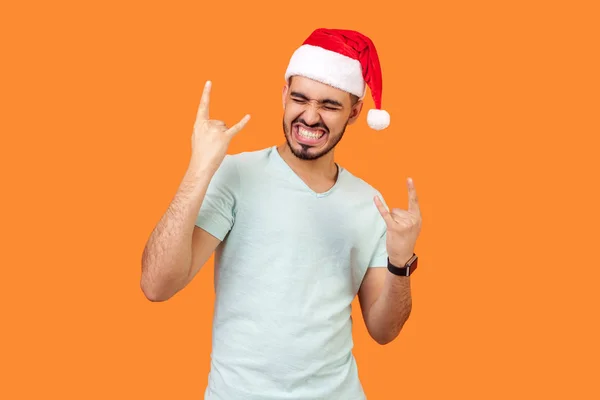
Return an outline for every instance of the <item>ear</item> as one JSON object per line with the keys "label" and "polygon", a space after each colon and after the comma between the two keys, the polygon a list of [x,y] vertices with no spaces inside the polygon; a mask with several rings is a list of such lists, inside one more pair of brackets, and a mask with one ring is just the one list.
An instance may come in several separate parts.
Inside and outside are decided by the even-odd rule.
{"label": "ear", "polygon": [[358,118],[360,115],[363,105],[363,100],[359,100],[352,108],[350,114],[348,122],[348,125],[355,123]]}
{"label": "ear", "polygon": [[289,87],[287,83],[283,86],[282,95],[282,103],[284,110],[285,108],[285,106],[287,95],[289,88]]}

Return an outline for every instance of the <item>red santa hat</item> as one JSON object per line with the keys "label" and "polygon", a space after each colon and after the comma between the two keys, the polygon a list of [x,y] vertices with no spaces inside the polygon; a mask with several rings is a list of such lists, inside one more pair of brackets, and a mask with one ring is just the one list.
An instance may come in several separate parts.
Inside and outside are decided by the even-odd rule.
{"label": "red santa hat", "polygon": [[390,122],[390,116],[388,112],[381,109],[382,85],[382,77],[380,64],[374,44],[368,37],[356,31],[348,30],[319,28],[314,31],[292,55],[285,74],[286,82],[292,75],[300,75],[329,85],[353,94],[362,99],[366,92],[366,85],[369,86],[374,101],[375,109],[368,110],[367,123],[372,129],[379,130],[387,128]]}

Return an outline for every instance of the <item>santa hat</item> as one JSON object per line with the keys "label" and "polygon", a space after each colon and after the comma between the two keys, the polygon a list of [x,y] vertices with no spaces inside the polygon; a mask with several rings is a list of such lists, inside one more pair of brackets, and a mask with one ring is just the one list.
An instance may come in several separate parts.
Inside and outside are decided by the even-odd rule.
{"label": "santa hat", "polygon": [[372,129],[381,130],[389,126],[390,116],[388,112],[381,109],[382,83],[381,69],[377,53],[373,42],[366,36],[356,31],[348,30],[319,28],[314,31],[292,55],[285,74],[286,82],[292,75],[300,75],[329,85],[353,94],[362,99],[366,92],[366,85],[369,86],[374,101],[375,109],[368,110],[367,123]]}

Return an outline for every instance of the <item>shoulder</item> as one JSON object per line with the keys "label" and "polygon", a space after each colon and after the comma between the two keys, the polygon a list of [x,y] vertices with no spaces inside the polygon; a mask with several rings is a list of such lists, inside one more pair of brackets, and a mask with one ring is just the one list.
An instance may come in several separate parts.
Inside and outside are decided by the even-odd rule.
{"label": "shoulder", "polygon": [[364,227],[370,227],[377,231],[385,231],[385,222],[384,222],[374,200],[377,195],[387,208],[387,204],[384,197],[379,189],[364,179],[354,174],[347,170],[345,170],[344,184],[342,186],[342,196],[345,207],[349,208],[354,216],[356,223]]}
{"label": "shoulder", "polygon": [[261,166],[268,161],[269,153],[269,148],[263,149],[226,154],[219,167],[218,172],[222,173],[226,173],[239,175],[243,171]]}
{"label": "shoulder", "polygon": [[227,154],[223,162],[230,165],[234,165],[241,171],[247,170],[249,168],[257,168],[265,165],[268,161],[270,155],[271,147],[262,149],[245,151],[237,153]]}
{"label": "shoulder", "polygon": [[240,153],[230,153],[226,154],[213,176],[210,183],[210,188],[225,188],[232,192],[241,191],[243,187],[252,183],[255,176],[260,176],[261,171],[264,171],[270,154],[269,148],[256,150],[239,152]]}
{"label": "shoulder", "polygon": [[378,196],[382,197],[381,191],[374,186],[368,182],[364,179],[356,175],[348,170],[344,168],[344,172],[345,178],[343,187],[345,191],[347,191],[346,195],[351,195],[351,198],[361,199],[372,200],[374,196]]}

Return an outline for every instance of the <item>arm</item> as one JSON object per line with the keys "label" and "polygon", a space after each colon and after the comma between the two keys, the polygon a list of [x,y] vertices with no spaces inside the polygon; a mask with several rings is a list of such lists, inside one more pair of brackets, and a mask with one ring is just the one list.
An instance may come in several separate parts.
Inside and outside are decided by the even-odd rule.
{"label": "arm", "polygon": [[194,225],[213,174],[209,171],[196,172],[196,167],[191,164],[176,194],[169,207],[152,232],[144,249],[142,257],[142,265],[141,288],[145,296],[152,301],[164,301],[170,298],[187,285],[206,262],[221,241],[217,238]]}
{"label": "arm", "polygon": [[378,343],[382,345],[389,343],[397,337],[410,315],[412,307],[412,300],[410,286],[410,277],[396,276],[383,267],[370,267],[366,274],[358,294],[363,317],[370,336]]}
{"label": "arm", "polygon": [[232,226],[236,195],[235,189],[238,182],[237,169],[226,153],[230,141],[245,125],[249,119],[249,114],[229,129],[223,121],[209,119],[209,104],[212,82],[206,82],[198,110],[192,138],[192,155],[188,169],[173,200],[151,234],[142,254],[141,290],[150,301],[166,301],[187,285],[206,262]]}
{"label": "arm", "polygon": [[407,211],[395,208],[389,211],[379,195],[374,197],[375,204],[385,223],[375,254],[370,264],[358,294],[366,326],[372,338],[380,344],[387,344],[396,338],[410,315],[412,308],[412,300],[410,284],[410,277],[394,275],[387,270],[387,257],[393,265],[403,266],[413,255],[416,241],[421,229],[422,220],[416,192],[412,179],[408,179],[409,206]]}

